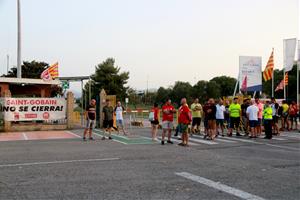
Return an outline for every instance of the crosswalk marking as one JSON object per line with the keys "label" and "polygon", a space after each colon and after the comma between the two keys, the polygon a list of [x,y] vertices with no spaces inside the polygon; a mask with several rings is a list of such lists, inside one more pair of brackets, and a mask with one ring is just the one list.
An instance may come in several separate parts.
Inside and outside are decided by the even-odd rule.
{"label": "crosswalk marking", "polygon": [[[171,141],[177,144],[181,143],[181,140],[177,140],[177,138],[173,137],[172,138],[173,140]],[[194,146],[200,145],[192,142],[190,142],[187,144]],[[161,141],[161,138],[158,139]]]}
{"label": "crosswalk marking", "polygon": [[190,136],[189,140],[192,141],[201,143],[211,145],[219,144],[217,142],[200,139],[191,138]]}
{"label": "crosswalk marking", "polygon": [[243,139],[237,138],[228,137],[227,139],[230,140],[238,141],[243,142],[250,143],[261,144],[261,143],[250,140]]}
{"label": "crosswalk marking", "polygon": [[228,140],[221,138],[223,139],[219,138],[215,138],[215,140],[227,143],[238,143],[235,141]]}
{"label": "crosswalk marking", "polygon": [[288,139],[274,137],[272,138],[273,140],[284,141]]}

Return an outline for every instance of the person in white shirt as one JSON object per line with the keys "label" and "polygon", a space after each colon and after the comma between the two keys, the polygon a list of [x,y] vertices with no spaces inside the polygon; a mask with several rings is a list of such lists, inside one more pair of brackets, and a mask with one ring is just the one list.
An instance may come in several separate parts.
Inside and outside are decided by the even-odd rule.
{"label": "person in white shirt", "polygon": [[253,101],[251,101],[250,105],[247,109],[246,111],[247,117],[249,121],[250,130],[251,134],[249,137],[250,138],[257,138],[257,133],[256,128],[259,122],[258,123],[258,118],[259,108],[255,105]]}
{"label": "person in white shirt", "polygon": [[116,116],[116,121],[118,133],[119,135],[119,132],[120,128],[121,128],[124,135],[127,135],[124,128],[124,124],[123,113],[125,110],[123,106],[122,106],[120,101],[118,101],[114,111]]}
{"label": "person in white shirt", "polygon": [[216,121],[217,127],[216,125],[217,129],[217,135],[219,135],[219,127],[221,130],[223,138],[224,136],[224,114],[226,110],[224,104],[223,106],[223,101],[224,100],[220,99],[218,104],[216,106]]}

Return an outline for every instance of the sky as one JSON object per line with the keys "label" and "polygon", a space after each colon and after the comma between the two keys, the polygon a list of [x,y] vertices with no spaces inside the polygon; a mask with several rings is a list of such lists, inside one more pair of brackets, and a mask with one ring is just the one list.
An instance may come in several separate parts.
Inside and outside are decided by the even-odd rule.
{"label": "sky", "polygon": [[[194,85],[198,80],[209,80],[216,76],[225,75],[233,77],[238,77],[239,55],[262,56],[262,71],[274,47],[275,68],[282,69],[283,45],[283,39],[298,37],[299,31],[299,4],[297,0],[136,0],[21,0],[22,30],[22,60],[28,61],[35,60],[50,63],[59,62],[60,76],[78,76],[89,75],[93,73],[96,65],[102,62],[109,57],[113,57],[122,71],[130,71],[129,86],[136,89],[146,89],[148,83],[149,88],[167,87],[172,85],[177,81],[187,81]],[[16,43],[17,33],[16,0],[0,0],[0,74],[6,73],[7,53],[10,57],[10,66],[16,66]],[[79,90],[79,84],[71,84],[72,89]]]}

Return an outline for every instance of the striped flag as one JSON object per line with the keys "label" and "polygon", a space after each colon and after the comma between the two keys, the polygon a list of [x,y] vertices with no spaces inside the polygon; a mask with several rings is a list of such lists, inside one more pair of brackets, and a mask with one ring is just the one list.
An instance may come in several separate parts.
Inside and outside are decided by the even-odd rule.
{"label": "striped flag", "polygon": [[59,74],[58,69],[58,62],[56,62],[56,63],[52,65],[46,69],[42,72],[41,77],[44,81],[49,81],[53,79],[58,78]]}
{"label": "striped flag", "polygon": [[274,61],[274,59],[273,54],[274,50],[272,50],[272,52],[270,56],[265,69],[263,73],[264,82],[265,81],[267,81],[273,78]]}
{"label": "striped flag", "polygon": [[241,90],[242,91],[246,92],[247,90],[247,77],[246,75],[242,83]]}
{"label": "striped flag", "polygon": [[284,88],[284,86],[288,85],[288,74],[286,71],[284,78],[278,85],[275,90],[276,93],[278,90],[283,90]]}

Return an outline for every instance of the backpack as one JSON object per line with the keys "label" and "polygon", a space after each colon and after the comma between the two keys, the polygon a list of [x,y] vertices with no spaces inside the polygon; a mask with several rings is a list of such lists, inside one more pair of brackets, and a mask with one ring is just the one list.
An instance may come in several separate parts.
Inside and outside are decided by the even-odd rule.
{"label": "backpack", "polygon": [[154,121],[155,120],[154,113],[152,110],[150,113],[149,111],[149,118],[148,116],[149,121]]}

